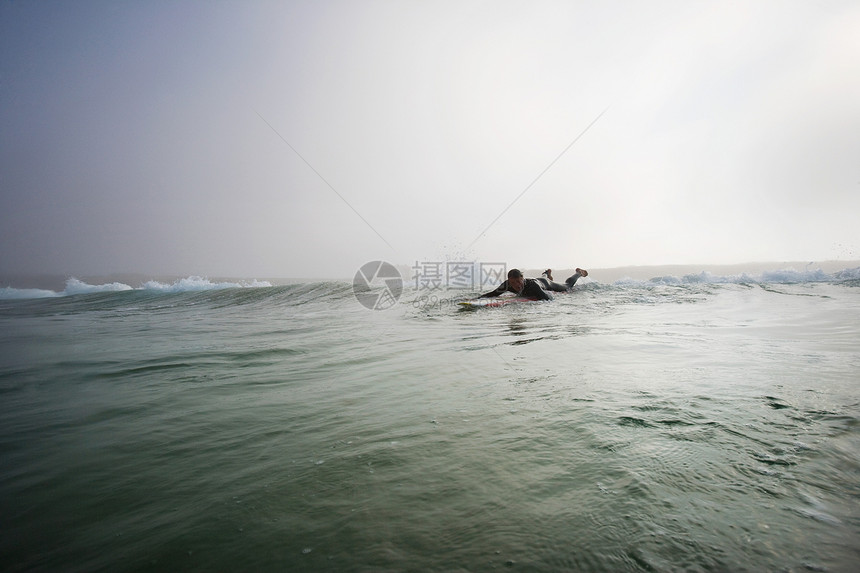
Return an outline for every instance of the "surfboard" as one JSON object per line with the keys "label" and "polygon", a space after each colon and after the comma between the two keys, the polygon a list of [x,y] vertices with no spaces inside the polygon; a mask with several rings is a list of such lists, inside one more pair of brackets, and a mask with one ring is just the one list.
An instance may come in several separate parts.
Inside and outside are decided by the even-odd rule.
{"label": "surfboard", "polygon": [[461,307],[466,308],[497,307],[515,303],[533,302],[537,302],[538,299],[525,297],[497,297],[493,298],[480,298],[457,302]]}

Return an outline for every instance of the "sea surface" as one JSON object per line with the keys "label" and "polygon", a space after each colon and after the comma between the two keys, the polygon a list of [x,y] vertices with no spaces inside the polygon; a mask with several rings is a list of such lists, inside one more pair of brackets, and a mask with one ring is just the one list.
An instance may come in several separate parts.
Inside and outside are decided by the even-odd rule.
{"label": "sea surface", "polygon": [[860,571],[860,268],[832,273],[788,270],[757,275],[717,276],[705,273],[603,282],[594,274],[555,300],[466,311],[455,303],[478,292],[406,288],[391,309],[370,311],[357,301],[351,281],[272,286],[265,282],[219,283],[193,277],[172,283],[94,285],[71,279],[64,291],[0,288],[0,569],[13,571]]}

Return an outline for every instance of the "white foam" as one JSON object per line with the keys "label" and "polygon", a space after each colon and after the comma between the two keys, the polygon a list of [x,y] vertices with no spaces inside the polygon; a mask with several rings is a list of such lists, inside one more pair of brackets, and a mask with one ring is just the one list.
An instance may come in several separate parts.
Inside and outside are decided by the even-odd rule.
{"label": "white foam", "polygon": [[860,267],[850,269],[844,269],[833,274],[833,277],[837,280],[843,281],[854,280],[860,280]]}
{"label": "white foam", "polygon": [[226,289],[233,288],[253,288],[270,287],[273,285],[267,281],[260,281],[254,280],[249,283],[244,281],[239,283],[229,282],[213,282],[208,279],[197,276],[191,276],[191,277],[180,279],[171,284],[162,283],[157,281],[147,281],[142,285],[142,289],[155,291],[172,293],[183,292],[191,292]]}
{"label": "white foam", "polygon": [[0,288],[0,300],[49,298],[108,292],[119,292],[136,290],[153,291],[165,293],[174,293],[204,291],[234,288],[260,288],[273,286],[270,282],[257,280],[237,282],[213,282],[206,278],[194,276],[181,279],[169,284],[156,281],[147,281],[137,288],[118,282],[95,285],[89,284],[74,277],[67,279],[65,289],[59,292],[43,289],[21,289],[10,287]]}
{"label": "white foam", "polygon": [[69,295],[86,294],[104,292],[115,292],[133,290],[133,287],[125,284],[116,282],[99,285],[91,285],[73,277],[66,280],[66,287],[62,294]]}
{"label": "white foam", "polygon": [[9,287],[0,288],[0,300],[49,298],[62,296],[62,294],[54,291],[42,289],[20,289]]}
{"label": "white foam", "polygon": [[820,269],[798,271],[792,268],[770,271],[764,271],[757,275],[753,274],[743,273],[736,275],[715,275],[706,271],[696,274],[689,274],[681,277],[671,276],[654,277],[649,280],[639,280],[626,277],[612,283],[617,286],[673,285],[708,284],[785,284],[831,282],[841,282],[860,279],[860,267],[852,269],[845,269],[832,274],[826,273]]}

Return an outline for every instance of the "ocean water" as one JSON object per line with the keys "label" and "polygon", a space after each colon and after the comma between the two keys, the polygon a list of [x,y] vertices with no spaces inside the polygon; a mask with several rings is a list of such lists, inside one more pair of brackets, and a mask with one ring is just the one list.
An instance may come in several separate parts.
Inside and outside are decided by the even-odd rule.
{"label": "ocean water", "polygon": [[602,283],[594,275],[557,300],[464,311],[454,303],[476,293],[409,289],[389,310],[371,311],[359,304],[348,281],[274,286],[263,283],[218,283],[192,278],[172,283],[90,285],[71,280],[64,292],[0,288],[0,562],[5,571],[486,571],[857,571],[860,560],[860,268],[834,273],[785,271],[755,276],[695,275]]}

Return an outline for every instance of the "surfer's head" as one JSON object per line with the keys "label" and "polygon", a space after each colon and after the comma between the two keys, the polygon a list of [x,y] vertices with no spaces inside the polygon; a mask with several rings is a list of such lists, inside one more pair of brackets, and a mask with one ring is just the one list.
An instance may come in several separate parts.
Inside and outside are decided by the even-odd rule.
{"label": "surfer's head", "polygon": [[507,273],[508,281],[508,285],[512,288],[517,292],[521,292],[523,288],[524,284],[524,280],[522,272],[518,269],[512,269]]}

